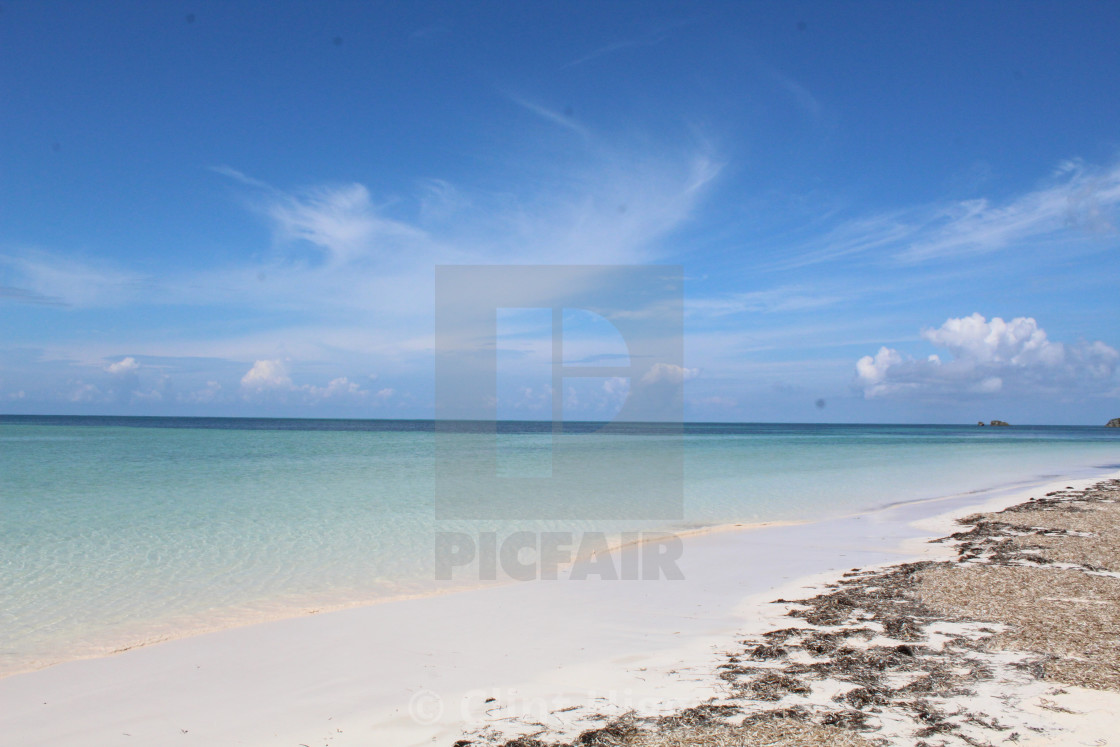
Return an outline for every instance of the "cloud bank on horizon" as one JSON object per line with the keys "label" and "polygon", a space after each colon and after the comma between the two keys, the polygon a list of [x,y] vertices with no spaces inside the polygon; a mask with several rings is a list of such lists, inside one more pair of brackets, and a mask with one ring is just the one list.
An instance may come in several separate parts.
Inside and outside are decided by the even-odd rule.
{"label": "cloud bank on horizon", "polygon": [[968,317],[949,319],[939,328],[922,330],[922,337],[938,348],[948,351],[953,358],[944,362],[936,352],[923,360],[903,356],[896,350],[884,346],[873,356],[865,356],[856,363],[857,380],[867,397],[898,396],[919,393],[958,396],[965,394],[993,394],[1008,391],[1030,396],[1070,393],[1115,395],[1117,363],[1120,359],[1120,352],[1101,341],[1067,344],[1050,340],[1035,319],[1021,317],[1006,321],[998,317],[988,320],[978,312]]}
{"label": "cloud bank on horizon", "polygon": [[[685,385],[687,419],[758,421],[975,422],[979,409],[1021,422],[1102,422],[1119,414],[1120,155],[1115,148],[1120,101],[1101,95],[1119,61],[1120,15],[1110,6],[863,9],[809,5],[708,3],[687,17],[670,5],[538,7],[449,12],[418,4],[388,19],[385,9],[330,4],[323,10],[281,3],[275,25],[265,27],[252,9],[214,7],[187,25],[172,8],[67,9],[46,3],[7,9],[0,25],[0,78],[12,93],[2,150],[9,176],[0,183],[0,412],[430,418],[433,407],[433,269],[440,264],[676,264],[685,268],[685,367],[656,369],[661,380]],[[499,409],[510,417],[548,416],[551,327],[515,318],[498,343],[505,367]],[[564,393],[565,417],[610,418],[635,382],[610,377],[573,386]],[[589,326],[573,349],[589,361],[622,354],[609,330]],[[1019,33],[1004,28],[1013,12]]]}

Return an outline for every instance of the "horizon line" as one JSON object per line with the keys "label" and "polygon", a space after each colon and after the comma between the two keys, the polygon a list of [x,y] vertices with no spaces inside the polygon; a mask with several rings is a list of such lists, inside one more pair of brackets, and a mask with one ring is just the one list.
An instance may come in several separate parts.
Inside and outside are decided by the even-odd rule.
{"label": "horizon line", "polygon": [[500,418],[495,419],[435,418],[426,417],[406,418],[326,417],[292,416],[214,415],[152,415],[29,413],[0,413],[0,420],[11,418],[127,419],[140,420],[204,420],[307,421],[413,423],[521,423],[545,424],[566,423],[585,425],[775,425],[897,426],[990,427],[1001,428],[1008,427],[1105,428],[1110,426],[1091,424],[1018,423],[1005,426],[991,426],[992,421],[931,423],[927,422],[879,422],[857,421],[846,422],[826,421],[763,421],[659,420],[637,421],[613,420],[586,420],[522,419]]}

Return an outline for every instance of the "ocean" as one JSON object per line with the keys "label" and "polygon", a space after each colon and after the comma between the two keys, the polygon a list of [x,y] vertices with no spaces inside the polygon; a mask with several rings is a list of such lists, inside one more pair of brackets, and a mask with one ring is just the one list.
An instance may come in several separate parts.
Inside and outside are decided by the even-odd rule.
{"label": "ocean", "polygon": [[[456,426],[441,434],[431,421],[0,416],[0,676],[167,639],[267,619],[425,594],[477,584],[467,577],[439,584],[433,578],[433,549],[436,532],[593,531],[683,530],[734,523],[815,520],[899,502],[1024,486],[1058,476],[1090,476],[1120,469],[1120,430],[1095,427],[719,424],[629,425],[605,433],[599,424],[565,424],[564,443],[573,462],[630,468],[622,482],[639,481],[643,456],[679,452],[682,478],[676,516],[650,518],[640,491],[597,491],[595,503],[615,510],[610,519],[555,516],[541,510],[539,518],[450,516],[438,510],[436,475],[469,475],[477,470],[476,456],[494,446],[497,473],[518,478],[527,491],[552,476],[552,453],[559,443],[550,423],[517,422]],[[605,472],[590,470],[582,476],[588,491],[610,483]],[[466,446],[440,458],[436,442],[444,436]]]}

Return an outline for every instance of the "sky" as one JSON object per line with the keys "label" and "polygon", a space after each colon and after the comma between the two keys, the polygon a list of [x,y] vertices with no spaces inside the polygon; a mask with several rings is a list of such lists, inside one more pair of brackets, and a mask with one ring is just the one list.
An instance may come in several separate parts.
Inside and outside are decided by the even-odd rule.
{"label": "sky", "polygon": [[[456,2],[69,2],[6,0],[0,6],[0,413],[425,418],[435,413],[435,274],[443,265],[664,266],[682,279],[683,361],[658,368],[657,378],[683,386],[683,417],[696,421],[817,422],[1101,424],[1120,415],[1120,44],[1120,4],[1108,2],[862,3]],[[551,311],[563,295],[498,310],[496,401],[500,417],[551,418]],[[575,308],[564,312],[565,361],[624,360],[628,344],[606,318]],[[559,395],[567,418],[615,418],[636,382],[607,376],[570,382]]]}

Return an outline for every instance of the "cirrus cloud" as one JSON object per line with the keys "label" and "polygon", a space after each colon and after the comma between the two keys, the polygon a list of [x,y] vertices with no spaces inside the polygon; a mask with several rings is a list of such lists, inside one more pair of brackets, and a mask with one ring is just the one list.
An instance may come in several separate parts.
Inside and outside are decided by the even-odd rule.
{"label": "cirrus cloud", "polygon": [[885,265],[907,266],[937,261],[948,262],[1015,249],[1019,253],[1042,248],[1052,251],[1055,246],[1095,246],[1098,250],[1112,245],[1101,237],[1115,237],[1120,216],[1120,162],[1100,167],[1077,159],[1062,161],[1042,186],[1003,200],[984,198],[938,202],[856,217],[837,225],[823,235],[814,237],[801,249],[773,264],[771,269],[792,269],[867,255]]}

